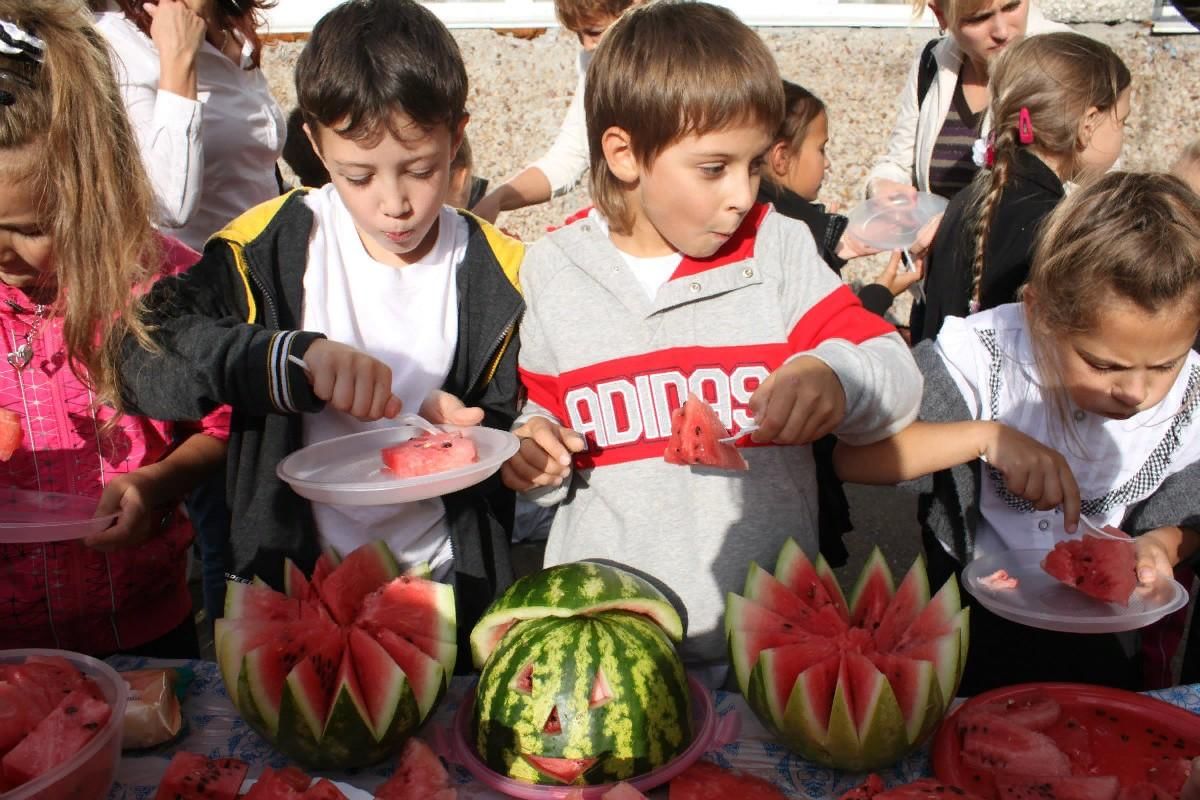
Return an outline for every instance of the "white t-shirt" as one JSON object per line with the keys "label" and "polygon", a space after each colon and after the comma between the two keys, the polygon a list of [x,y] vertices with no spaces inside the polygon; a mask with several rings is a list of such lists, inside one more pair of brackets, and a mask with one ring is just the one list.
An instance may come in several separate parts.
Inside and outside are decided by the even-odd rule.
{"label": "white t-shirt", "polygon": [[244,43],[241,64],[236,64],[205,40],[197,55],[197,100],[193,100],[159,89],[160,63],[154,43],[118,10],[97,13],[96,26],[110,44],[119,88],[155,194],[159,226],[194,249],[201,250],[207,238],[248,209],[280,194],[274,170],[286,137],[286,118],[270,92],[263,70],[249,67],[250,44]]}
{"label": "white t-shirt", "polygon": [[[652,302],[655,300],[658,290],[669,281],[682,261],[683,255],[677,252],[655,257],[638,257],[616,248],[634,276]],[[610,233],[606,220],[595,208],[589,212],[589,219],[596,223],[606,236]]]}
{"label": "white t-shirt", "polygon": [[[441,387],[449,374],[457,343],[458,315],[456,268],[465,256],[469,231],[466,221],[449,206],[439,215],[437,243],[420,262],[399,268],[379,263],[367,253],[348,210],[331,184],[308,193],[304,199],[316,218],[304,278],[303,329],[324,333],[328,339],[355,347],[386,363],[393,372],[393,392],[402,400],[404,409],[415,414],[430,392]],[[427,561],[438,578],[449,572],[452,555],[442,500],[436,499],[398,505],[363,507],[313,503],[314,515],[321,540],[345,554],[369,540],[384,539],[401,562]],[[305,416],[302,435],[306,445],[354,433],[399,424],[392,420],[365,422],[330,408]]]}
{"label": "white t-shirt", "polygon": [[[935,344],[974,419],[999,421],[1057,450],[1066,458],[1078,484],[1085,514],[1096,524],[1119,526],[1130,507],[1152,495],[1166,478],[1200,459],[1200,424],[1195,419],[1200,408],[1200,356],[1192,350],[1178,378],[1161,402],[1127,420],[1111,420],[1071,405],[1068,410],[1070,430],[1065,430],[1044,398],[1021,303],[1003,305],[967,318],[948,317]],[[975,558],[1007,549],[1050,549],[1064,534],[1061,510],[1039,511],[1007,490],[1000,475],[981,464],[980,506],[981,518],[976,530]]]}

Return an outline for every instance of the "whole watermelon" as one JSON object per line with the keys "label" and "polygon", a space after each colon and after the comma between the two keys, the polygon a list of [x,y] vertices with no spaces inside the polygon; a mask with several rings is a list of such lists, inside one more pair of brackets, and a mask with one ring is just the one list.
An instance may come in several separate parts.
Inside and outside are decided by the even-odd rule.
{"label": "whole watermelon", "polygon": [[628,611],[605,611],[562,618],[551,616],[523,621],[510,630],[488,659],[477,685],[473,719],[477,752],[494,771],[529,783],[592,784],[615,782],[637,776],[664,765],[686,749],[693,737],[689,690],[685,671],[671,641],[654,621]]}

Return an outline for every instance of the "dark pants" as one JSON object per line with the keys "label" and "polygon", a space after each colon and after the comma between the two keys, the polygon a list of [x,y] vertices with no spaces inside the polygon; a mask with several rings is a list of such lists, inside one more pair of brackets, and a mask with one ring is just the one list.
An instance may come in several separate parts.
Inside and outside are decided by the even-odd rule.
{"label": "dark pants", "polygon": [[186,503],[188,514],[196,534],[196,548],[200,562],[203,603],[209,623],[222,616],[225,598],[225,576],[229,568],[230,514],[227,503],[225,483],[226,473],[224,466],[216,470],[188,496]]}
{"label": "dark pants", "polygon": [[959,691],[960,696],[970,696],[991,689],[1018,683],[1052,681],[1080,682],[1134,690],[1141,689],[1140,659],[1136,648],[1128,649],[1116,634],[1072,634],[1033,628],[1009,621],[990,612],[962,587],[961,578],[962,566],[947,554],[928,529],[922,532],[932,592],[948,579],[958,580],[962,599],[970,609],[970,629],[967,665]]}

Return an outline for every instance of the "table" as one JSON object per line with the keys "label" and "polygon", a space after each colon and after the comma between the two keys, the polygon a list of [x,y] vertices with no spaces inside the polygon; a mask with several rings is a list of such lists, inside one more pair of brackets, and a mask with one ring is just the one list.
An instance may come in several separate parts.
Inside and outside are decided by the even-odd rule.
{"label": "table", "polygon": [[[215,662],[170,662],[118,656],[108,662],[119,670],[159,666],[185,666],[195,674],[182,705],[186,728],[183,739],[151,751],[124,755],[109,800],[148,800],[153,797],[158,781],[176,750],[190,750],[210,757],[234,756],[251,764],[251,778],[265,766],[280,767],[290,763],[243,722],[228,699]],[[740,716],[740,733],[736,739],[707,754],[706,759],[768,779],[792,798],[834,798],[861,782],[863,776],[820,767],[789,753],[758,721],[740,694],[715,690],[713,694],[716,710],[723,718],[732,713]],[[417,733],[437,750],[438,730],[447,730],[461,699],[474,682],[474,676],[454,677],[451,688],[430,720]],[[932,775],[927,749],[922,747],[891,769],[881,773],[890,785]],[[385,763],[373,768],[343,772],[313,772],[369,791],[385,780],[394,765]],[[504,800],[502,796],[476,782],[465,768],[451,763],[450,772],[461,800]],[[1200,714],[1200,683],[1147,693]],[[652,793],[651,798],[665,797],[665,791]]]}

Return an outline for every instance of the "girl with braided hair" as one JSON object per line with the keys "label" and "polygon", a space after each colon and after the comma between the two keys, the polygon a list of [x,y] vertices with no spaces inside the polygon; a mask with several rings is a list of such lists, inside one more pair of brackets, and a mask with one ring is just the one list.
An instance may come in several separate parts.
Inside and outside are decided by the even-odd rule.
{"label": "girl with braided hair", "polygon": [[914,308],[912,324],[913,343],[936,337],[946,317],[961,316],[1017,300],[1016,291],[1027,279],[1037,227],[1064,197],[1064,183],[1085,185],[1110,169],[1119,158],[1125,123],[1130,111],[1130,72],[1120,58],[1107,45],[1075,33],[1063,32],[1033,36],[1013,45],[998,58],[992,69],[992,135],[977,148],[984,166],[967,189],[956,195],[947,209],[926,262],[925,302]]}

